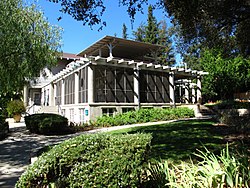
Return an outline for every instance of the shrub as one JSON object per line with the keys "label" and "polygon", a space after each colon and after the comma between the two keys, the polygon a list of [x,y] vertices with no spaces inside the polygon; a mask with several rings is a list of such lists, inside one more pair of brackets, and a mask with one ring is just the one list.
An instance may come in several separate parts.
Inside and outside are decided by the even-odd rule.
{"label": "shrub", "polygon": [[95,122],[92,122],[92,125],[97,127],[101,127],[116,126],[129,124],[140,123],[151,122],[156,121],[167,120],[185,118],[194,117],[194,111],[185,107],[186,108],[172,108],[162,109],[160,108],[142,109],[135,111],[131,111],[124,113],[115,115],[114,117],[106,116],[102,116],[98,118]]}
{"label": "shrub", "polygon": [[246,102],[242,101],[243,102],[239,101],[229,100],[225,100],[223,101],[219,101],[216,103],[212,105],[207,104],[209,105],[207,106],[210,106],[214,108],[221,109],[250,109],[250,102],[244,101]]}
{"label": "shrub", "polygon": [[155,183],[155,187],[159,186],[162,187],[178,188],[209,187],[224,187],[233,188],[238,187],[242,188],[244,187],[248,187],[250,183],[250,175],[249,170],[250,166],[249,162],[246,148],[241,152],[237,154],[230,154],[228,147],[222,150],[220,155],[217,156],[207,150],[204,152],[199,152],[196,156],[200,157],[201,161],[196,164],[192,161],[190,162],[192,163],[184,162],[178,165],[175,165],[171,163],[165,162],[154,166],[150,166],[149,170],[151,179],[151,181]]}
{"label": "shrub", "polygon": [[16,114],[20,114],[24,112],[26,111],[24,110],[26,110],[23,102],[19,100],[12,100],[14,101],[10,101],[7,105],[7,111],[10,117],[11,116],[16,115]]}
{"label": "shrub", "polygon": [[46,135],[63,134],[71,133],[72,131],[68,125],[68,119],[60,115],[56,114],[44,113],[40,113],[42,114],[36,114],[30,115],[25,117],[25,121],[26,127],[31,133],[44,134]]}
{"label": "shrub", "polygon": [[150,134],[117,135],[101,134],[94,134],[92,135],[82,135],[64,142],[54,147],[46,153],[43,153],[33,165],[29,166],[27,170],[22,175],[16,185],[19,188],[23,187],[27,188],[34,187],[45,187],[48,185],[53,185],[56,187],[138,187],[141,182],[141,174],[143,169],[143,165],[147,160],[147,154],[149,147],[152,138]]}
{"label": "shrub", "polygon": [[238,111],[234,109],[220,113],[220,122],[229,126],[235,129],[236,132],[246,133],[246,134],[250,133],[250,116],[248,115],[240,116]]}
{"label": "shrub", "polygon": [[9,131],[9,126],[8,122],[7,122],[3,119],[2,118],[0,115],[0,140],[1,140],[7,137],[7,135]]}

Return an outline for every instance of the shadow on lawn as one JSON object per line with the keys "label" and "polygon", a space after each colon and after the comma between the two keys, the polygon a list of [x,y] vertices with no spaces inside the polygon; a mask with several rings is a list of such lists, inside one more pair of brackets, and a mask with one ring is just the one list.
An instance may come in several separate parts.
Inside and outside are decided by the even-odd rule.
{"label": "shadow on lawn", "polygon": [[125,132],[130,134],[138,132],[147,133],[151,133],[153,137],[152,142],[151,158],[159,160],[159,159],[166,160],[164,159],[172,160],[176,162],[180,160],[188,160],[190,157],[195,158],[192,154],[197,151],[197,149],[204,151],[204,146],[214,153],[218,152],[225,147],[226,141],[222,138],[226,132],[227,127],[216,127],[212,125],[215,123],[210,120],[189,120],[187,121],[180,121],[168,124],[147,126],[148,127],[134,127]]}

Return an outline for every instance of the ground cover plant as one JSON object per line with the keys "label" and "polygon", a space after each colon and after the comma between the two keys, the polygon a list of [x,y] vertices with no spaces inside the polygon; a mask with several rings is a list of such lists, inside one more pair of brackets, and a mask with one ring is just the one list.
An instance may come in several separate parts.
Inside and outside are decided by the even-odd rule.
{"label": "ground cover plant", "polygon": [[164,109],[160,108],[142,109],[135,111],[131,111],[124,113],[118,114],[113,117],[114,116],[105,116],[105,115],[98,118],[97,119],[96,121],[92,122],[92,125],[96,127],[103,127],[116,126],[129,124],[140,123],[169,120],[194,117],[194,111],[185,107],[183,108],[168,108]]}
{"label": "ground cover plant", "polygon": [[147,163],[147,155],[150,147],[150,143],[152,138],[150,134],[117,135],[99,134],[93,134],[91,135],[82,135],[66,141],[60,144],[55,146],[47,152],[43,153],[33,165],[29,167],[26,171],[20,178],[16,185],[19,188],[44,187],[48,186],[63,187],[139,187],[142,182],[141,177],[143,170],[144,163]]}
{"label": "ground cover plant", "polygon": [[204,151],[199,151],[194,154],[200,159],[197,163],[192,160],[188,162],[184,161],[180,164],[174,164],[167,161],[159,163],[160,164],[151,165],[149,169],[151,177],[151,181],[154,182],[155,187],[183,188],[195,188],[193,187],[202,188],[218,187],[239,188],[246,188],[250,186],[250,165],[247,148],[243,146],[240,151],[236,153],[229,150],[228,144],[227,147],[223,149],[219,155],[216,155],[205,148]]}

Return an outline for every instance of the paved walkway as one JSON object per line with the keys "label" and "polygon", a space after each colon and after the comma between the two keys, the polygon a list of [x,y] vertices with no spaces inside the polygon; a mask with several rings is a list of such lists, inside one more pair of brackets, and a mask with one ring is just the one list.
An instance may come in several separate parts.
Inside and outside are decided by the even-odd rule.
{"label": "paved walkway", "polygon": [[138,124],[122,126],[106,128],[99,129],[86,132],[78,133],[69,135],[57,136],[46,136],[34,134],[30,134],[26,129],[23,120],[19,123],[14,123],[12,119],[8,119],[10,127],[10,133],[9,137],[2,141],[0,141],[0,188],[12,188],[15,184],[20,176],[25,170],[25,169],[30,163],[30,158],[38,149],[48,145],[59,143],[65,140],[76,136],[82,134],[90,133],[103,132],[139,126],[155,125],[160,124],[172,122],[177,120],[150,123]]}

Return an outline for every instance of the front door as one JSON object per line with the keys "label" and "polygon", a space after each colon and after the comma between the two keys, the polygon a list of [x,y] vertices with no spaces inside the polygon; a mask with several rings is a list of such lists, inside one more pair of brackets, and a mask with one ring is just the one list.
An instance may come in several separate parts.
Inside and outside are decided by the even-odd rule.
{"label": "front door", "polygon": [[34,101],[34,105],[41,105],[41,94],[39,93],[34,93],[33,96]]}

